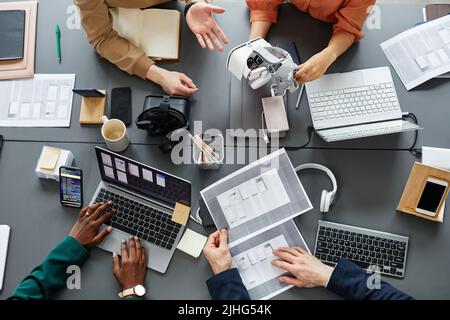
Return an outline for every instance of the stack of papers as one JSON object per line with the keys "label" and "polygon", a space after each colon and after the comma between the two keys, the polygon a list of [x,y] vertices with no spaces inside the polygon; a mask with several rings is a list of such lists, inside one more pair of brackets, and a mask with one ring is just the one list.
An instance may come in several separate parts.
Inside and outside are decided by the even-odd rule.
{"label": "stack of papers", "polygon": [[32,79],[0,81],[0,126],[7,127],[69,127],[70,123],[73,95],[72,91],[75,81],[75,74],[61,74],[57,75],[45,74],[38,74]]}
{"label": "stack of papers", "polygon": [[246,287],[252,299],[268,299],[292,287],[279,282],[279,277],[284,271],[271,265],[271,261],[275,259],[272,250],[282,247],[288,247],[297,246],[309,251],[308,247],[292,219],[312,209],[312,206],[285,150],[281,149],[241,169],[222,179],[201,191],[201,195],[215,224],[218,229],[228,229],[228,235],[230,252],[233,259],[233,266],[237,268]]}
{"label": "stack of papers", "polygon": [[410,29],[380,44],[382,49],[402,81],[408,91],[423,83],[431,79],[450,72],[450,14],[443,17],[420,25]]}

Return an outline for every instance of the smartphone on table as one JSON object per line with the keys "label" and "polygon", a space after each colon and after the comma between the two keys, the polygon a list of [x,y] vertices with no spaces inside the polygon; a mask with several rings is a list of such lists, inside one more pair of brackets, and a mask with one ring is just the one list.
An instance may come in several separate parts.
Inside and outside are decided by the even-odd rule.
{"label": "smartphone on table", "polygon": [[448,181],[442,180],[435,178],[429,177],[425,183],[419,200],[416,208],[416,212],[424,214],[430,216],[437,216],[438,211],[445,199],[449,185]]}
{"label": "smartphone on table", "polygon": [[83,195],[82,197],[83,187],[82,170],[75,167],[71,167],[61,166],[59,170],[60,196],[60,200],[61,204],[68,206],[74,207],[81,208],[83,203]]}

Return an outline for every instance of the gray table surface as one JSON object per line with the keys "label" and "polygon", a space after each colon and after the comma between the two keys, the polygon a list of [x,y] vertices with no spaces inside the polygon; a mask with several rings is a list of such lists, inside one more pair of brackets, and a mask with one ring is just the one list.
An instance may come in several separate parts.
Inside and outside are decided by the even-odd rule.
{"label": "gray table surface", "polygon": [[[293,165],[309,162],[323,163],[333,170],[339,183],[339,189],[335,205],[329,214],[319,214],[318,207],[321,190],[331,188],[330,183],[324,175],[316,172],[305,172],[300,178],[315,208],[295,220],[311,250],[313,250],[318,220],[322,219],[409,236],[410,242],[405,278],[401,280],[386,278],[392,284],[418,298],[450,298],[447,276],[450,265],[450,253],[447,246],[450,241],[450,226],[445,220],[443,224],[426,221],[406,214],[396,213],[395,209],[415,158],[407,152],[382,152],[364,151],[350,152],[339,150],[304,150],[289,153]],[[58,183],[54,181],[38,179],[33,171],[43,143],[18,143],[6,142],[0,158],[0,201],[1,205],[0,224],[9,224],[12,228],[4,289],[0,294],[0,298],[8,297],[23,277],[48,254],[51,249],[68,233],[76,218],[77,210],[61,206],[59,202]],[[162,275],[152,271],[147,272],[146,285],[150,289],[149,299],[210,299],[204,281],[212,275],[203,255],[197,260],[177,250],[166,274]],[[89,260],[82,269],[82,290],[63,291],[55,298],[76,299],[115,299],[118,288],[112,274],[112,258],[110,254],[98,249],[93,249]],[[123,154],[190,180],[193,185],[193,204],[197,201],[201,188],[238,169],[240,165],[224,165],[219,171],[205,172],[193,166],[176,166],[154,146],[137,146],[133,145]],[[84,170],[85,182],[85,204],[89,201],[100,179],[93,144],[62,143],[55,146],[72,149],[76,160],[75,164]],[[338,297],[322,288],[298,289],[294,288],[278,296],[277,299],[333,299]],[[211,233],[190,220],[188,227],[205,235]]]}
{"label": "gray table surface", "polygon": [[[336,204],[330,214],[320,214],[317,210],[321,189],[331,188],[326,177],[317,173],[305,173],[301,178],[315,208],[298,218],[296,222],[308,245],[313,249],[318,219],[322,219],[401,234],[411,237],[406,274],[404,280],[388,279],[394,285],[418,298],[450,298],[450,288],[445,280],[450,266],[450,254],[447,249],[450,238],[449,223],[438,224],[395,212],[396,206],[415,158],[409,152],[389,152],[329,150],[303,150],[289,153],[294,165],[309,162],[326,164],[334,171],[339,182],[339,190]],[[77,210],[59,205],[58,182],[38,179],[33,172],[42,146],[53,140],[52,145],[73,150],[77,165],[85,171],[85,202],[88,202],[100,179],[93,146],[102,140],[98,127],[81,127],[78,122],[80,100],[75,98],[71,127],[62,129],[44,128],[0,128],[0,132],[8,140],[26,140],[30,142],[5,142],[0,158],[0,224],[9,224],[12,229],[4,288],[0,293],[2,299],[8,297],[20,281],[68,232],[75,221]],[[133,116],[138,116],[145,94],[160,92],[158,88],[150,83],[127,75],[105,61],[99,61],[87,43],[82,30],[69,31],[65,27],[69,0],[51,1],[41,0],[39,10],[37,59],[36,72],[41,73],[77,73],[77,86],[107,88],[130,85],[133,89]],[[228,98],[222,87],[226,86],[228,74],[224,67],[226,54],[212,54],[198,49],[193,36],[184,29],[181,62],[166,66],[190,74],[202,90],[194,97],[191,120],[204,120],[204,128],[226,128],[228,116]],[[426,129],[420,136],[419,145],[450,146],[446,135],[448,111],[444,104],[449,102],[449,83],[444,80],[433,80],[408,94],[393,71],[394,79],[404,111],[414,111]],[[209,299],[204,281],[212,274],[203,256],[196,260],[177,250],[166,275],[149,271],[146,280],[150,299]],[[420,6],[382,6],[382,29],[369,31],[365,40],[352,48],[329,70],[333,72],[388,64],[377,44],[412,25],[421,18]],[[201,188],[242,167],[238,165],[224,165],[219,171],[205,172],[191,166],[176,166],[152,144],[156,143],[133,126],[129,130],[133,145],[123,154],[193,181],[193,204],[197,201]],[[330,26],[314,20],[284,5],[279,14],[284,18],[272,31],[269,39],[275,41],[296,40],[303,61],[325,44],[331,30]],[[62,291],[56,298],[79,299],[115,299],[119,289],[112,275],[112,255],[98,249],[93,249],[89,260],[82,269],[82,290]],[[248,34],[247,11],[242,4],[225,3],[229,15],[217,18],[230,36],[231,46],[245,40]],[[412,136],[407,134],[326,145],[316,137],[311,144],[315,147],[403,147],[411,142]],[[292,116],[296,111],[290,108],[291,120],[295,124],[285,145],[298,145],[306,138],[305,131],[311,119],[304,98],[298,116]],[[338,297],[320,288],[310,289],[290,289],[276,299],[333,299]],[[57,22],[63,27],[63,65],[57,65],[54,49],[54,27]],[[211,232],[192,222],[187,226],[206,235]],[[308,32],[293,33],[292,28],[297,23]],[[239,34],[230,31],[237,28],[235,23],[242,23]]]}
{"label": "gray table surface", "polygon": [[[133,90],[133,119],[137,118],[143,107],[144,97],[148,94],[162,94],[161,90],[158,86],[123,72],[105,60],[100,61],[93,49],[88,43],[83,29],[68,30],[66,22],[69,17],[68,8],[72,4],[72,0],[40,0],[39,5],[39,13],[36,58],[36,73],[77,73],[76,86],[106,89],[110,92],[113,87],[130,86]],[[229,89],[230,73],[226,70],[225,63],[228,52],[232,47],[247,40],[249,32],[248,11],[243,1],[217,2],[226,8],[226,14],[216,17],[231,41],[223,53],[211,53],[200,48],[194,36],[183,23],[181,58],[178,63],[163,63],[166,68],[183,72],[192,78],[201,90],[192,97],[190,120],[202,120],[204,129],[216,128],[224,132],[229,126]],[[447,120],[450,116],[450,81],[443,79],[434,79],[408,93],[391,66],[393,76],[403,111],[414,112],[425,129],[419,136],[419,145],[450,146]],[[390,65],[378,44],[383,41],[411,27],[422,18],[421,7],[416,5],[380,5],[381,28],[370,30],[365,26],[366,37],[355,45],[332,65],[328,72],[343,72],[357,69]],[[282,5],[280,9],[280,21],[273,28],[267,39],[274,44],[289,41],[296,41],[302,61],[306,61],[311,56],[326,46],[332,31],[332,26],[314,19],[308,15],[300,12],[290,5]],[[102,142],[99,126],[81,126],[79,122],[80,98],[75,96],[70,128],[43,128],[39,129],[25,128],[0,128],[0,132],[9,140],[25,140],[75,142]],[[376,148],[402,148],[409,147],[413,138],[413,133],[407,133],[327,144],[316,135],[309,146],[338,148],[353,147]],[[296,93],[289,100],[288,112],[291,130],[286,138],[281,141],[282,146],[297,146],[303,144],[307,137],[307,127],[312,124],[306,96],[304,94],[299,111],[295,110]],[[133,124],[128,131],[133,143],[148,144],[158,143],[162,139],[148,137],[144,131],[140,130]],[[62,50],[63,62],[60,66],[57,62],[54,31],[57,23],[62,27]],[[172,3],[165,6],[183,8],[180,4]]]}

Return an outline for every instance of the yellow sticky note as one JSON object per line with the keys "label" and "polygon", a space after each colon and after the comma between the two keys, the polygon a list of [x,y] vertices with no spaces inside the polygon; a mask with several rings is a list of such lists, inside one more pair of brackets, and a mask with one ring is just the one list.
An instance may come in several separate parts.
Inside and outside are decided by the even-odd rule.
{"label": "yellow sticky note", "polygon": [[172,216],[172,221],[185,226],[189,218],[190,211],[190,207],[183,204],[177,202]]}
{"label": "yellow sticky note", "polygon": [[45,146],[40,160],[39,167],[42,169],[52,170],[55,168],[60,156],[61,150],[57,148]]}

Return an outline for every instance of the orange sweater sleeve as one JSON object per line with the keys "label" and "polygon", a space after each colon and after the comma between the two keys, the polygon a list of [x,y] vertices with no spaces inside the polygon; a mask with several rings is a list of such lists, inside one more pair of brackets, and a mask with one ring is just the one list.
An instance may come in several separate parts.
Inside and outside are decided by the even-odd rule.
{"label": "orange sweater sleeve", "polygon": [[273,23],[277,23],[278,11],[278,6],[284,2],[283,0],[246,0],[248,6],[250,10],[250,22],[259,21],[269,21]]}
{"label": "orange sweater sleeve", "polygon": [[126,39],[122,38],[118,34],[113,28],[113,22],[109,12],[109,8],[105,0],[75,0],[75,4],[79,7],[82,25],[86,32],[89,41],[100,55],[123,70],[130,74],[134,74],[145,79],[149,69],[154,63],[150,58],[146,56],[143,50],[135,46]]}
{"label": "orange sweater sleeve", "polygon": [[342,32],[346,32],[350,34],[354,37],[354,42],[358,41],[363,38],[364,34],[361,30],[366,19],[370,12],[370,7],[375,4],[375,0],[347,0],[341,8],[337,11],[335,16],[337,20],[333,28],[335,33]]}

